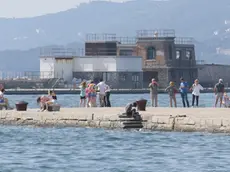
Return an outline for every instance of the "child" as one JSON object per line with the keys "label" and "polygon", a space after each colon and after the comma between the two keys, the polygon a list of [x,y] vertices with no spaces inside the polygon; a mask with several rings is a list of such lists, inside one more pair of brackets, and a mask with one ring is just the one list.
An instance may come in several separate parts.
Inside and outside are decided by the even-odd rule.
{"label": "child", "polygon": [[172,100],[174,102],[174,106],[177,107],[176,96],[177,89],[176,88],[174,82],[170,82],[169,85],[165,90],[167,92],[168,92],[170,100],[170,107],[174,107],[172,105]]}
{"label": "child", "polygon": [[85,107],[86,105],[86,82],[85,81],[81,83],[79,87],[80,87],[80,107]]}

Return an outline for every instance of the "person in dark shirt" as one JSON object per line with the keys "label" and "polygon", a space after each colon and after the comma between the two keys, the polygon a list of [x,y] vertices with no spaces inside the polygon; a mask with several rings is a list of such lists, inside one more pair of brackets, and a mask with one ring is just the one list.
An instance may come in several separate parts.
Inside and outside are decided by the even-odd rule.
{"label": "person in dark shirt", "polygon": [[225,90],[224,86],[223,81],[222,79],[219,79],[219,82],[215,85],[214,90],[216,97],[215,103],[215,107],[216,107],[219,100],[220,100],[220,108],[222,105],[223,97]]}
{"label": "person in dark shirt", "polygon": [[136,112],[137,103],[135,102],[127,104],[125,108],[125,112],[127,116],[134,116],[134,115]]}
{"label": "person in dark shirt", "polygon": [[186,107],[186,103],[188,108],[189,107],[189,103],[187,95],[188,89],[188,83],[186,81],[185,82],[183,78],[179,79],[181,80],[180,87],[181,96],[183,105],[183,107]]}

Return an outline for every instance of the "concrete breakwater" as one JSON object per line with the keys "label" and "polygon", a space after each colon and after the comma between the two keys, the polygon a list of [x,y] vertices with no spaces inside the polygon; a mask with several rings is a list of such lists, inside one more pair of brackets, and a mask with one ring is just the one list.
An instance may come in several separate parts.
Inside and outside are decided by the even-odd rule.
{"label": "concrete breakwater", "polygon": [[141,128],[154,131],[172,131],[195,132],[229,133],[230,133],[230,113],[229,109],[221,108],[151,108],[147,108],[147,111],[140,112],[142,119],[141,123],[142,127],[138,124],[132,119],[120,118],[118,114],[122,113],[124,108],[64,108],[59,112],[39,112],[35,109],[31,109],[25,112],[11,111],[0,111],[0,124],[5,125],[24,125],[29,126],[52,127],[93,127],[98,128],[119,129],[126,128],[128,122],[132,126],[127,128]]}
{"label": "concrete breakwater", "polygon": [[[53,90],[57,93],[55,94],[78,94],[80,93],[80,89],[64,89],[66,88],[60,89],[55,89],[52,88],[48,89],[6,89],[6,94],[9,95],[32,95],[36,94],[39,95],[43,94],[47,94],[48,90]],[[111,93],[116,94],[140,94],[149,93],[149,89],[113,89],[112,88]],[[200,92],[204,93],[213,93],[213,88],[206,88],[202,91]],[[164,89],[159,89],[159,93],[166,93]],[[230,90],[230,88],[226,88],[226,91],[229,92]]]}

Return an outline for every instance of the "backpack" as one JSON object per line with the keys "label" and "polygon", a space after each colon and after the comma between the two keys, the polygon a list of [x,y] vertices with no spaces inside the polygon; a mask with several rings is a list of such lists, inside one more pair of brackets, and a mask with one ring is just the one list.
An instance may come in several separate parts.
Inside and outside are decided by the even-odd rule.
{"label": "backpack", "polygon": [[216,91],[218,92],[222,92],[224,88],[224,84],[220,83],[216,84]]}

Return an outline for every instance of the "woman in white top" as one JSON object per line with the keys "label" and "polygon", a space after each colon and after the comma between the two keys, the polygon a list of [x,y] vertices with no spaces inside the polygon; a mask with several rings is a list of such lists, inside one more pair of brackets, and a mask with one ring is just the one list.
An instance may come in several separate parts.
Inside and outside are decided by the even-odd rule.
{"label": "woman in white top", "polygon": [[199,102],[200,90],[203,90],[203,87],[199,84],[199,80],[197,78],[194,82],[194,83],[191,88],[192,92],[192,106],[194,106],[195,98],[196,100],[196,105],[198,108]]}

